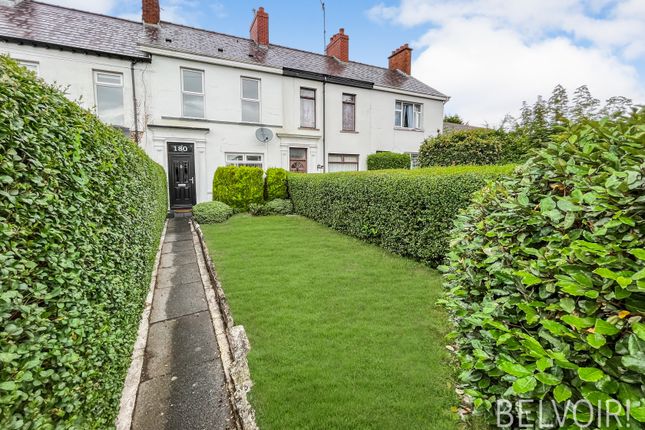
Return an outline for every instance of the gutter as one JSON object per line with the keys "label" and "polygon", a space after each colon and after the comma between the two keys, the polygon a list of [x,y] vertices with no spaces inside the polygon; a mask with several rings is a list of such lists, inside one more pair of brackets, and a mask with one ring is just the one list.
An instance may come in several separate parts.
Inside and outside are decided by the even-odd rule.
{"label": "gutter", "polygon": [[327,81],[323,81],[323,86],[322,97],[323,95],[322,104],[322,108],[323,112],[322,113],[323,119],[322,136],[323,158],[323,173],[326,173],[327,169],[327,164],[326,141],[326,85]]}
{"label": "gutter", "polygon": [[140,62],[151,62],[151,57],[143,56],[140,57],[128,55],[112,53],[89,49],[84,48],[74,47],[28,39],[14,37],[10,36],[0,35],[0,41],[19,44],[20,45],[29,45],[37,47],[44,47],[50,49],[57,49],[63,51],[93,55],[110,58]]}

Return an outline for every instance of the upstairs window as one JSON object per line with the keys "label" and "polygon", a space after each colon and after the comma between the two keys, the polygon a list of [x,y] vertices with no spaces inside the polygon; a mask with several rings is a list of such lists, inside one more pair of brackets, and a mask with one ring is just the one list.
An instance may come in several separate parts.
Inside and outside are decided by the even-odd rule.
{"label": "upstairs window", "polygon": [[316,128],[316,89],[302,88],[300,90],[300,126],[303,128]]}
{"label": "upstairs window", "polygon": [[204,118],[204,72],[199,70],[185,69],[181,69],[182,85],[182,117],[199,118]]}
{"label": "upstairs window", "polygon": [[355,131],[355,114],[356,96],[352,94],[342,94],[342,131]]}
{"label": "upstairs window", "polygon": [[96,102],[96,108],[97,114],[101,120],[108,124],[120,126],[124,125],[123,84],[123,75],[119,73],[102,72],[96,71],[94,75]]}
{"label": "upstairs window", "polygon": [[414,129],[421,129],[422,121],[422,105],[417,103],[412,103],[400,101],[396,101],[395,106],[395,127]]}
{"label": "upstairs window", "polygon": [[18,60],[18,63],[30,71],[34,72],[37,76],[39,73],[39,63],[37,62],[26,61]]}
{"label": "upstairs window", "polygon": [[241,78],[241,87],[242,121],[245,122],[260,123],[260,79],[246,78]]}

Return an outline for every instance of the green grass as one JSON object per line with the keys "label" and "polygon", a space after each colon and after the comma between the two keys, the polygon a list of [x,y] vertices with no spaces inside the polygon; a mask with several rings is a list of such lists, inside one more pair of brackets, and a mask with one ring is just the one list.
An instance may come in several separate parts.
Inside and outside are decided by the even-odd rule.
{"label": "green grass", "polygon": [[259,426],[263,429],[454,429],[462,427],[450,408],[456,403],[443,338],[448,327],[446,314],[434,304],[440,292],[440,277],[436,271],[341,234],[301,217],[254,217],[239,215],[222,224],[202,226],[205,236],[237,324],[244,325],[252,346],[248,359],[254,385],[250,399],[256,410]]}

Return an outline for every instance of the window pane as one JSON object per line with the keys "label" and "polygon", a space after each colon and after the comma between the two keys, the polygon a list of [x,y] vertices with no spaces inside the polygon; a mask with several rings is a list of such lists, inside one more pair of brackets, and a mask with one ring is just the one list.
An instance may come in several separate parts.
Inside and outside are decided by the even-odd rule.
{"label": "window pane", "polygon": [[19,64],[24,67],[33,72],[38,73],[38,63],[31,62],[19,61]]}
{"label": "window pane", "polygon": [[343,125],[342,123],[343,130],[351,131],[355,131],[355,105],[353,104],[343,103],[342,112],[343,118]]}
{"label": "window pane", "polygon": [[247,99],[259,100],[259,81],[254,79],[242,79],[242,98]]}
{"label": "window pane", "polygon": [[395,105],[395,110],[399,110],[398,111],[402,110],[402,103],[400,102],[396,102]]}
{"label": "window pane", "polygon": [[403,107],[403,127],[409,128],[413,127],[412,123],[413,119],[413,106],[410,104],[404,104]]}
{"label": "window pane", "polygon": [[204,118],[204,100],[203,96],[199,95],[183,94],[183,116],[187,117]]}
{"label": "window pane", "polygon": [[227,161],[243,161],[243,155],[241,154],[227,154],[226,157]]}
{"label": "window pane", "polygon": [[355,101],[355,95],[343,94],[343,102],[350,103],[354,103]]}
{"label": "window pane", "polygon": [[310,99],[301,99],[301,126],[304,127],[315,128],[315,101]]}
{"label": "window pane", "polygon": [[342,162],[342,155],[338,154],[329,154],[328,158],[329,162]]}
{"label": "window pane", "polygon": [[402,112],[400,111],[395,111],[395,126],[400,127],[402,126]]}
{"label": "window pane", "polygon": [[358,164],[356,163],[336,163],[330,162],[328,166],[328,171],[331,173],[335,172],[352,171],[358,171]]}
{"label": "window pane", "polygon": [[97,83],[104,84],[121,86],[122,84],[122,75],[118,74],[102,73],[98,72],[96,76]]}
{"label": "window pane", "polygon": [[202,77],[204,73],[200,71],[186,70],[182,70],[183,80],[183,91],[191,92],[196,93],[203,93],[203,81]]}
{"label": "window pane", "polygon": [[97,98],[96,102],[97,112],[98,115],[104,122],[115,125],[123,125],[124,121],[123,100],[123,91],[121,87],[114,87],[98,85],[96,89]]}
{"label": "window pane", "polygon": [[315,98],[315,90],[311,89],[309,89],[301,88],[301,97],[314,98]]}
{"label": "window pane", "polygon": [[290,159],[293,160],[306,160],[306,149],[302,148],[290,148]]}
{"label": "window pane", "polygon": [[349,163],[358,163],[358,155],[344,155],[344,162]]}
{"label": "window pane", "polygon": [[246,157],[247,161],[262,161],[262,155],[260,154],[248,154]]}
{"label": "window pane", "polygon": [[257,102],[242,100],[242,121],[251,122],[260,122],[260,106],[259,102]]}

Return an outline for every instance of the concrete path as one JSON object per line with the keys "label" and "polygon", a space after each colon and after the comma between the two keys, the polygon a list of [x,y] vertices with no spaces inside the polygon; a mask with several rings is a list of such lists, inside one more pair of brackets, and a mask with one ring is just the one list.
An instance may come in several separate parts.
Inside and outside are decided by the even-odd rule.
{"label": "concrete path", "polygon": [[202,283],[188,218],[174,218],[169,221],[163,247],[150,317],[150,324],[142,374],[131,428],[138,430],[235,429],[217,342]]}

